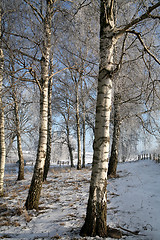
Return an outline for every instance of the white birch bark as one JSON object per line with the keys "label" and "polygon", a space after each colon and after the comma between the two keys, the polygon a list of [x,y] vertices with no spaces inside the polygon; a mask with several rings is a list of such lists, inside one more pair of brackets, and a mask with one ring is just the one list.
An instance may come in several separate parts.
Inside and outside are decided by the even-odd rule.
{"label": "white birch bark", "polygon": [[[6,152],[5,149],[5,142],[4,125],[4,112],[1,96],[0,97],[0,196],[3,196],[3,183],[4,177],[5,161]],[[1,93],[1,76],[0,77],[0,95]],[[0,57],[0,63],[1,61],[1,55]],[[1,71],[2,70],[0,70],[0,75],[1,75]],[[0,68],[1,69],[1,66],[0,67]],[[0,64],[1,65],[1,63]]]}
{"label": "white birch bark", "polygon": [[2,13],[1,4],[0,6],[0,196],[3,196],[3,183],[4,177],[5,159],[6,155],[5,144],[4,124],[4,110],[2,100],[2,90],[3,74],[4,60],[4,56],[2,48],[1,33],[1,29]]}
{"label": "white birch bark", "polygon": [[40,120],[39,139],[39,143],[37,153],[36,163],[34,168],[34,172],[31,183],[27,199],[25,205],[27,209],[38,209],[39,202],[42,185],[43,179],[43,174],[47,148],[47,141],[48,119],[48,93],[49,71],[49,65],[51,46],[51,28],[52,12],[52,8],[53,4],[52,1],[47,1],[47,5],[46,16],[43,20],[43,27],[44,31],[43,36],[43,47],[42,51],[41,68],[41,90],[42,88],[40,95]]}
{"label": "white birch bark", "polygon": [[[51,107],[52,99],[52,79],[50,76],[48,84],[48,115],[47,132],[47,146],[46,157],[44,166],[43,181],[44,182],[47,178],[48,173],[50,165],[51,156],[52,140],[52,105]],[[51,68],[50,71],[50,75],[52,75],[53,71],[53,58],[51,58],[50,67]]]}
{"label": "white birch bark", "polygon": [[101,0],[100,19],[100,61],[98,83],[97,103],[96,108],[96,114],[95,133],[93,161],[91,180],[90,188],[89,197],[87,208],[87,212],[85,222],[81,230],[80,234],[83,236],[97,236],[105,237],[109,235],[107,232],[107,189],[106,191],[107,181],[108,162],[109,154],[109,145],[110,141],[109,136],[109,128],[111,107],[112,85],[112,78],[114,73],[113,50],[115,45],[118,39],[130,28],[149,17],[149,15],[152,11],[160,6],[160,2],[153,5],[147,9],[146,13],[142,14],[141,16],[134,19],[123,27],[115,29],[113,9],[114,11],[114,0]]}
{"label": "white birch bark", "polygon": [[95,135],[94,146],[94,150],[92,172],[91,180],[89,197],[85,222],[81,230],[81,235],[85,235],[94,236],[98,235],[102,237],[107,236],[107,192],[106,188],[107,184],[108,159],[109,157],[109,143],[110,145],[109,133],[110,115],[111,109],[112,87],[112,83],[113,59],[113,52],[115,41],[113,34],[114,24],[113,11],[113,7],[114,1],[110,0],[106,1],[101,1],[101,15],[100,22],[101,26],[100,33],[100,61],[98,83],[98,89],[96,109]]}

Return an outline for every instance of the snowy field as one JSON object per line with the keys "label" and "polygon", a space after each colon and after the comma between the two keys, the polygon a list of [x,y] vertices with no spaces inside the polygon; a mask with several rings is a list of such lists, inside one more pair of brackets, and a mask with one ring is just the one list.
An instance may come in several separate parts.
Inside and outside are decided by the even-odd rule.
{"label": "snowy field", "polygon": [[[7,165],[5,177],[5,184],[4,186],[6,193],[5,197],[0,199],[0,239],[24,239],[28,240],[43,239],[70,239],[74,240],[79,239],[102,239],[98,237],[92,238],[80,238],[79,233],[80,229],[83,224],[87,205],[91,168],[89,167],[80,171],[68,168],[51,168],[47,182],[43,184],[42,194],[40,200],[39,211],[27,211],[23,208],[26,199],[32,174],[31,168],[27,166],[25,170],[25,180],[20,182],[16,182],[17,175],[16,171],[9,170],[9,165]],[[132,240],[160,240],[160,165],[150,160],[142,160],[138,161],[125,163],[119,163],[118,168],[119,179],[108,179],[108,226],[121,229],[125,235],[121,239]]]}

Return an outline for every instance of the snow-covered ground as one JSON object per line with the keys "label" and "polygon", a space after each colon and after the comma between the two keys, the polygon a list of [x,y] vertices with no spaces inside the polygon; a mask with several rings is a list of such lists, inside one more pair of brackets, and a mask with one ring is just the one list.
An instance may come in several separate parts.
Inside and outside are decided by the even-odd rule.
{"label": "snow-covered ground", "polygon": [[[40,201],[40,208],[38,212],[34,211],[27,211],[23,208],[26,199],[32,174],[31,169],[27,166],[24,180],[20,182],[16,182],[17,173],[14,171],[6,171],[5,178],[5,183],[4,187],[6,192],[6,196],[0,199],[0,239],[24,239],[28,240],[39,239],[70,239],[74,240],[79,239],[102,239],[98,237],[92,238],[81,238],[78,233],[83,224],[87,205],[91,168],[89,167],[80,171],[68,168],[51,168],[47,182],[43,186]],[[133,162],[119,163],[118,167],[119,179],[108,179],[108,226],[127,229],[130,231],[122,231],[127,235],[123,235],[123,239],[130,240],[160,240],[160,234],[160,165],[150,160],[143,160]]]}

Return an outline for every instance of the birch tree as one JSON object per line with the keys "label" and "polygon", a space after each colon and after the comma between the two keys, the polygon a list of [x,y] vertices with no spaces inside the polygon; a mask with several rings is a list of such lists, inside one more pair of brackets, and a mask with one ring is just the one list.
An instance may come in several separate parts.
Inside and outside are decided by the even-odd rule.
{"label": "birch tree", "polygon": [[[47,133],[50,127],[48,123],[48,118],[51,118],[50,113],[48,115],[49,103],[51,103],[49,95],[49,82],[54,75],[54,73],[50,74],[50,62],[53,56],[51,53],[52,42],[53,36],[53,29],[56,25],[52,18],[59,20],[57,15],[58,9],[60,13],[64,11],[62,11],[61,7],[65,1],[58,1],[46,0],[44,4],[44,2],[40,1],[40,6],[41,7],[37,8],[34,2],[26,0],[23,1],[30,7],[33,12],[33,16],[37,18],[39,29],[41,30],[40,35],[40,39],[36,43],[40,51],[39,54],[41,55],[40,64],[40,70],[41,68],[40,77],[40,81],[37,77],[36,71],[32,67],[28,70],[38,85],[40,92],[40,119],[39,136],[39,140],[37,154],[36,162],[32,179],[27,199],[25,205],[27,209],[37,209],[38,207],[42,185],[44,168],[47,152],[47,139],[49,135]],[[38,59],[33,56],[30,56],[33,60]],[[35,27],[33,26],[34,31]],[[28,54],[25,55],[28,56]]]}
{"label": "birch tree", "polygon": [[116,177],[117,168],[118,160],[119,147],[120,131],[120,126],[121,122],[120,117],[120,105],[119,107],[120,101],[120,94],[115,94],[114,97],[114,104],[113,102],[114,108],[114,120],[113,127],[113,140],[111,150],[111,155],[109,160],[108,175],[111,177]]}
{"label": "birch tree", "polygon": [[[67,143],[68,150],[70,159],[70,163],[71,167],[74,167],[73,156],[73,151],[72,140],[71,140],[73,133],[73,126],[75,123],[74,119],[73,100],[73,96],[72,85],[66,83],[65,80],[67,79],[67,75],[65,73],[64,76],[64,80],[62,80],[62,75],[61,78],[61,85],[58,79],[54,87],[54,96],[53,100],[54,104],[53,109],[54,107],[54,114],[55,118],[60,118],[55,124],[59,126],[60,128],[60,132],[62,132],[62,135],[65,134],[65,143]],[[60,120],[61,118],[62,120],[62,121]]]}
{"label": "birch tree", "polygon": [[50,67],[49,72],[50,70],[50,75],[48,85],[48,118],[47,135],[47,149],[45,163],[44,167],[43,180],[44,182],[47,178],[47,177],[50,165],[51,156],[51,152],[52,136],[52,76],[51,78],[53,71],[53,57],[51,57],[50,62]]}
{"label": "birch tree", "polygon": [[39,138],[39,142],[38,146],[36,162],[32,179],[28,195],[26,201],[25,205],[27,209],[36,209],[38,208],[41,189],[42,188],[43,174],[44,166],[46,157],[47,143],[48,118],[48,92],[49,70],[50,53],[51,49],[51,28],[53,12],[53,5],[52,1],[46,1],[46,15],[44,16],[36,9],[26,0],[25,1],[26,3],[30,5],[33,11],[40,16],[42,22],[43,30],[43,44],[42,48],[41,69],[40,94],[40,119]]}
{"label": "birch tree", "polygon": [[94,148],[92,171],[90,189],[86,215],[85,222],[81,230],[80,234],[84,236],[95,236],[97,235],[103,237],[110,236],[111,233],[107,227],[107,178],[108,165],[110,137],[109,131],[111,104],[112,93],[114,73],[118,70],[119,66],[115,67],[114,58],[114,48],[119,38],[123,36],[127,31],[136,25],[148,18],[151,12],[160,6],[160,2],[157,3],[151,6],[143,13],[142,12],[140,16],[136,14],[129,22],[120,27],[116,27],[114,17],[116,16],[114,13],[115,8],[115,4],[114,0],[101,0],[100,13],[100,63],[99,67],[98,88],[96,110],[95,135],[93,150]]}
{"label": "birch tree", "polygon": [[4,125],[4,108],[2,100],[2,90],[3,76],[4,60],[4,56],[2,46],[2,6],[0,1],[0,196],[3,196],[3,182],[4,176],[5,158],[6,155],[5,150],[5,142]]}
{"label": "birch tree", "polygon": [[[17,145],[18,152],[19,166],[18,176],[17,180],[23,180],[24,178],[24,161],[22,149],[21,132],[20,126],[19,109],[17,96],[16,92],[16,88],[14,80],[14,77],[12,73],[11,78],[11,86],[12,96],[14,104],[14,113],[16,129]],[[14,70],[14,65],[12,57],[10,57],[11,70],[14,74],[15,68]]]}

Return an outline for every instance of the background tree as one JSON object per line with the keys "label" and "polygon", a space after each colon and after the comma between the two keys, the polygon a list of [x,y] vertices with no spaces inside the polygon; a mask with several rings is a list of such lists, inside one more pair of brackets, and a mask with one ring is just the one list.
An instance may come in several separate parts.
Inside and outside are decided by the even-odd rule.
{"label": "background tree", "polygon": [[[72,142],[73,128],[73,124],[75,123],[74,119],[73,106],[73,94],[71,86],[67,84],[65,80],[67,79],[67,74],[64,74],[64,78],[62,81],[62,77],[60,78],[61,80],[59,83],[58,78],[54,87],[54,107],[53,105],[54,113],[54,118],[55,118],[59,121],[56,121],[56,119],[54,124],[59,126],[58,129],[61,133],[61,136],[65,135],[65,137],[64,142],[67,143],[70,160],[71,167],[74,167],[73,156],[73,149]],[[61,120],[62,118],[62,122]]]}

